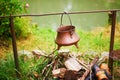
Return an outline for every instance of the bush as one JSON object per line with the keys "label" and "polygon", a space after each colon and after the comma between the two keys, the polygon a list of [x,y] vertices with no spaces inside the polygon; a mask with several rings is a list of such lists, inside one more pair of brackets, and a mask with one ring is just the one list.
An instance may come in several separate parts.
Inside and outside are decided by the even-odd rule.
{"label": "bush", "polygon": [[13,14],[17,14],[22,12],[23,11],[24,11],[23,3],[18,0],[1,0],[0,3],[1,8],[0,9],[0,15],[3,16]]}
{"label": "bush", "polygon": [[[22,13],[25,11],[24,5],[26,5],[24,3],[19,1],[20,0],[1,0],[0,3],[1,8],[0,9],[0,16],[4,16],[12,14],[13,15],[17,14]],[[15,31],[17,38],[22,37],[26,37],[27,35],[30,31],[28,27],[29,27],[30,20],[25,18],[14,18]],[[9,17],[5,18],[0,18],[0,40],[5,40],[9,41],[11,38],[9,22]]]}
{"label": "bush", "polygon": [[30,18],[26,18],[22,17],[22,18],[17,17],[16,19],[15,17],[14,23],[16,36],[18,38],[26,38],[31,32],[31,24],[30,26],[31,19]]}

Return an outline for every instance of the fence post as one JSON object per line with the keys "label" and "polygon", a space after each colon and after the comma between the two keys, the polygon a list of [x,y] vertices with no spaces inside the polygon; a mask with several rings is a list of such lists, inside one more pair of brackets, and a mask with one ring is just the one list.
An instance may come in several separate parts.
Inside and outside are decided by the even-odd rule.
{"label": "fence post", "polygon": [[12,44],[14,56],[15,67],[16,69],[16,74],[17,78],[20,78],[20,74],[18,73],[20,73],[19,68],[19,63],[17,50],[16,39],[14,27],[14,23],[13,20],[14,22],[13,18],[14,19],[10,14],[10,20],[9,18],[10,24],[10,29],[12,37]]}
{"label": "fence post", "polygon": [[113,53],[110,53],[113,51],[114,45],[114,39],[115,33],[116,19],[116,11],[111,11],[112,14],[110,15],[112,15],[111,18],[112,19],[111,24],[111,29],[110,42],[109,55],[109,67],[111,71],[112,76],[113,74],[113,57],[112,59]]}

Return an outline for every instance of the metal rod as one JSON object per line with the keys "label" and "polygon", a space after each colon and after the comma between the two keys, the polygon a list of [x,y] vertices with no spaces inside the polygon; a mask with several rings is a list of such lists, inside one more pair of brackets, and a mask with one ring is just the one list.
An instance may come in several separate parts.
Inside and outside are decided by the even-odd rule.
{"label": "metal rod", "polygon": [[11,15],[10,18],[10,27],[12,38],[12,45],[14,54],[14,58],[16,71],[17,78],[20,78],[20,75],[19,72],[20,74],[19,67],[18,55],[17,50],[16,39],[14,27],[13,17]]}
{"label": "metal rod", "polygon": [[[65,13],[63,12],[59,13],[53,13],[39,14],[28,14],[14,15],[10,15],[13,17],[21,17],[24,16],[22,17],[33,16],[45,16],[56,15],[60,15]],[[96,10],[90,11],[76,12],[66,12],[69,14],[81,14],[90,13],[94,13],[107,12],[116,11],[120,11],[120,9],[113,9],[111,10]],[[11,17],[9,15],[7,16],[0,16],[0,18]]]}
{"label": "metal rod", "polygon": [[109,55],[109,67],[111,71],[111,74],[113,74],[113,58],[112,60],[113,53],[110,53],[113,51],[114,45],[114,40],[115,32],[116,18],[116,11],[111,11],[112,14],[110,15],[112,15],[111,18],[112,19],[111,24],[111,31],[110,42]]}

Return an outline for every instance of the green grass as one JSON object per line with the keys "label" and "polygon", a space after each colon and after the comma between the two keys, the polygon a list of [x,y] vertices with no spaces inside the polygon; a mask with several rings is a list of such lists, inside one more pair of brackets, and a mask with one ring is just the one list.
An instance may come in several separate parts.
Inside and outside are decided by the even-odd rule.
{"label": "green grass", "polygon": [[0,80],[16,80],[13,78],[16,78],[15,72],[14,61],[11,55],[8,55],[6,60],[0,60]]}
{"label": "green grass", "polygon": [[[58,46],[55,43],[55,41],[57,33],[54,31],[48,28],[47,29],[45,28],[39,28],[34,30],[33,31],[34,37],[32,36],[26,40],[22,40],[18,41],[18,48],[20,49],[24,48],[26,50],[37,49],[41,48],[40,49],[44,50],[49,53],[50,52],[55,48]],[[81,31],[77,30],[77,33],[80,37],[80,41],[78,42],[79,48],[80,49],[75,49],[77,48],[73,45],[71,46],[64,46],[60,49],[70,49],[70,51],[75,51],[84,52],[90,50],[100,52],[105,51],[109,51],[109,46],[110,42],[109,44],[110,38],[108,37],[103,37],[103,34],[101,33],[97,33],[99,34],[95,35],[90,32]],[[116,41],[115,46],[118,46],[119,48],[118,41]],[[22,45],[20,44],[23,43]],[[27,41],[28,40],[30,41]]]}

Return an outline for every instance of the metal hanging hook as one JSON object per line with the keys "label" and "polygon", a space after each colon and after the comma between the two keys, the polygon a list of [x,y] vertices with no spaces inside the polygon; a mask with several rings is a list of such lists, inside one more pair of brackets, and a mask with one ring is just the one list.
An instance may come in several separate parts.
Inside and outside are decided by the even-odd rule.
{"label": "metal hanging hook", "polygon": [[72,22],[70,17],[68,13],[66,12],[64,12],[61,16],[61,22],[60,27],[64,24],[62,23],[63,17],[64,16],[62,15],[67,14],[68,17],[70,22],[70,25],[72,25]]}

